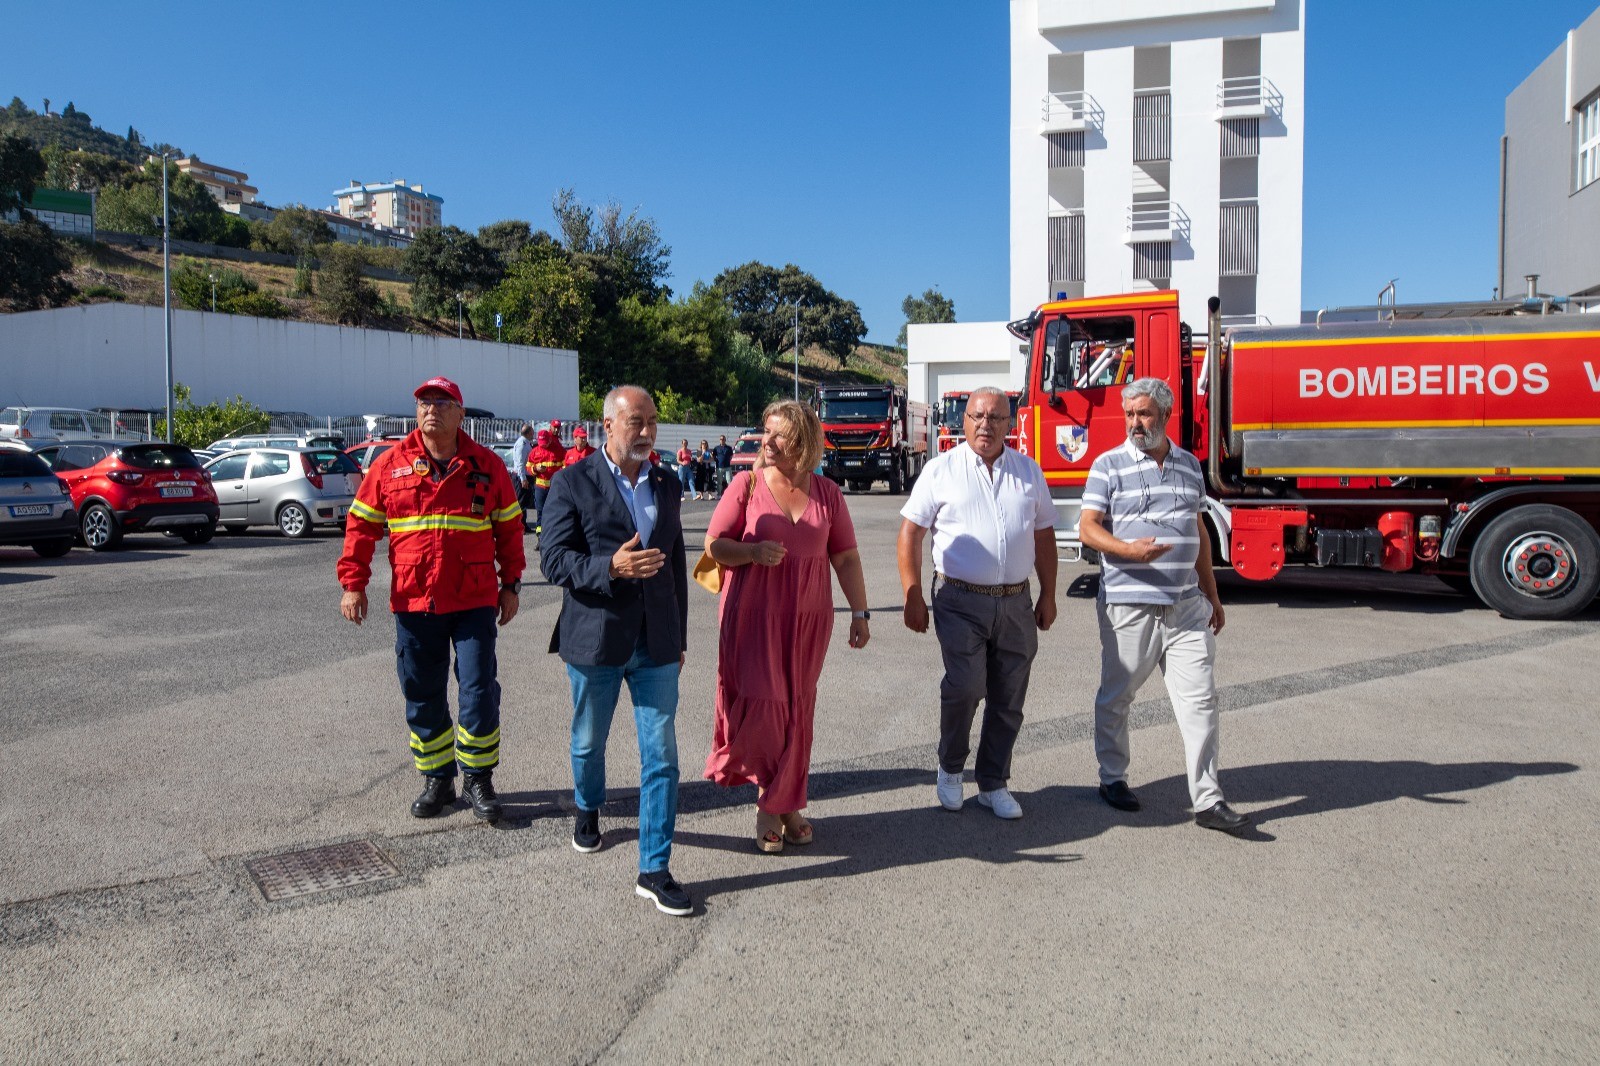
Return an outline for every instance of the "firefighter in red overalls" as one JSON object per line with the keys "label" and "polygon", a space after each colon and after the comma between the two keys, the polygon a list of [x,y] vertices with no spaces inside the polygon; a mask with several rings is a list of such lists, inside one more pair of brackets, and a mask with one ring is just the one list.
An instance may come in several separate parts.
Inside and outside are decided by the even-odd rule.
{"label": "firefighter in red overalls", "polygon": [[589,442],[586,428],[580,425],[573,430],[574,445],[565,452],[564,467],[571,467],[597,450]]}
{"label": "firefighter in red overalls", "polygon": [[[336,568],[343,591],[341,614],[360,626],[369,611],[366,593],[376,543],[387,531],[392,574],[390,606],[396,618],[398,667],[415,767],[425,778],[425,788],[410,809],[417,818],[434,817],[456,798],[454,779],[458,763],[465,776],[463,791],[478,818],[493,824],[503,813],[491,779],[498,762],[500,687],[496,677],[496,623],[504,627],[517,614],[524,562],[522,511],[508,471],[499,457],[460,431],[464,415],[460,388],[447,378],[434,377],[416,389],[419,428],[373,462],[350,509],[343,552]],[[459,722],[452,727],[447,698],[453,646],[460,699]]]}
{"label": "firefighter in red overalls", "polygon": [[537,517],[542,511],[552,478],[563,466],[565,455],[558,433],[553,428],[539,431],[536,445],[529,453],[526,468],[534,486],[535,534],[541,532],[542,528]]}

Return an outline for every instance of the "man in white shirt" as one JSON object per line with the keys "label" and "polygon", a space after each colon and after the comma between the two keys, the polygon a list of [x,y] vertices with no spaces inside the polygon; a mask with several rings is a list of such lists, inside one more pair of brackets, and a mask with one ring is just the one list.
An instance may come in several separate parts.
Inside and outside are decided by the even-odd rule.
{"label": "man in white shirt", "polygon": [[[1004,445],[1011,420],[1009,399],[1001,389],[986,386],[971,392],[964,418],[965,443],[935,458],[920,475],[905,507],[898,542],[898,562],[905,599],[904,622],[913,632],[927,632],[929,613],[921,582],[923,542],[932,529],[935,578],[932,615],[946,670],[941,685],[941,737],[938,750],[937,799],[949,811],[963,806],[962,776],[970,746],[971,725],[980,699],[986,703],[975,764],[979,803],[1005,819],[1021,818],[1022,808],[1008,790],[1011,755],[1023,717],[1022,711],[1039,632],[1054,622],[1057,561],[1054,538],[1055,509],[1040,467],[1030,458]],[[1031,570],[1041,582],[1037,605],[1030,599],[1028,578]]]}

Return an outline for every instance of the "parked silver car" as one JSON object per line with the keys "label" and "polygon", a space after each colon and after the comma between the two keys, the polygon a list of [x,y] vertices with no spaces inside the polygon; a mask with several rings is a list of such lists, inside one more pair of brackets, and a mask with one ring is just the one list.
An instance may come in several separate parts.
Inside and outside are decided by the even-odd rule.
{"label": "parked silver car", "polygon": [[77,529],[77,516],[67,487],[42,459],[28,451],[6,448],[0,450],[0,544],[25,544],[47,559],[63,556],[71,550]]}
{"label": "parked silver car", "polygon": [[335,447],[309,448],[256,448],[227,452],[206,464],[218,498],[221,527],[235,534],[252,525],[275,525],[288,538],[308,537],[316,526],[342,526],[363,477],[359,468],[350,457]]}
{"label": "parked silver car", "polygon": [[42,444],[88,440],[144,440],[144,434],[125,428],[119,429],[110,416],[90,410],[56,407],[17,407],[0,408],[0,436],[31,441],[37,447]]}

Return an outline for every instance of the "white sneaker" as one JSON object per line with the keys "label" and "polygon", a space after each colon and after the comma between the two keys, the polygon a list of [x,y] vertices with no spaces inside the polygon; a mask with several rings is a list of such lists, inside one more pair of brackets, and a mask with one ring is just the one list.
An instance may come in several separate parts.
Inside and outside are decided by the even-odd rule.
{"label": "white sneaker", "polygon": [[963,780],[962,773],[946,773],[941,767],[937,772],[936,792],[939,803],[947,810],[960,810],[963,805]]}
{"label": "white sneaker", "polygon": [[1018,819],[1022,817],[1023,811],[1019,804],[1006,788],[987,791],[980,791],[978,795],[978,801],[981,805],[991,808],[997,817],[1004,819]]}

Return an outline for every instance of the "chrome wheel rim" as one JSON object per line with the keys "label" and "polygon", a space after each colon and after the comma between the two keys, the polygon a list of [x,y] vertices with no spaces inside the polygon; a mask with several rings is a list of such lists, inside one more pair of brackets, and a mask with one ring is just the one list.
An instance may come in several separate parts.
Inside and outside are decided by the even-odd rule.
{"label": "chrome wheel rim", "polygon": [[280,513],[279,524],[282,531],[286,536],[295,537],[300,536],[305,531],[307,516],[303,510],[297,506],[289,505]]}
{"label": "chrome wheel rim", "polygon": [[83,534],[85,542],[92,548],[102,546],[110,540],[111,534],[111,520],[109,514],[102,508],[91,509],[84,517],[83,524]]}
{"label": "chrome wheel rim", "polygon": [[1507,547],[1502,560],[1502,572],[1507,584],[1521,594],[1537,599],[1552,599],[1564,596],[1577,586],[1579,574],[1578,561],[1570,543],[1561,536],[1545,531],[1532,531],[1519,536]]}

